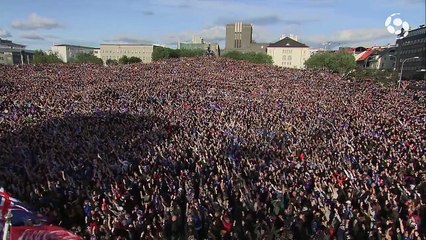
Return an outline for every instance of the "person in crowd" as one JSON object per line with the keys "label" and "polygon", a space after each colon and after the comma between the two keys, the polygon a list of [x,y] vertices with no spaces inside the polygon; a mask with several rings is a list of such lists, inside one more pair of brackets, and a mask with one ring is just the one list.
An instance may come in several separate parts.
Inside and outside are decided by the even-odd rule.
{"label": "person in crowd", "polygon": [[33,206],[51,222],[72,230],[86,239],[331,239],[425,239],[426,229],[426,109],[424,101],[416,101],[426,93],[421,90],[386,88],[375,83],[343,80],[337,75],[325,71],[288,69],[208,57],[174,59],[146,64],[119,65],[106,67],[94,65],[38,65],[0,66],[0,184],[15,197]]}

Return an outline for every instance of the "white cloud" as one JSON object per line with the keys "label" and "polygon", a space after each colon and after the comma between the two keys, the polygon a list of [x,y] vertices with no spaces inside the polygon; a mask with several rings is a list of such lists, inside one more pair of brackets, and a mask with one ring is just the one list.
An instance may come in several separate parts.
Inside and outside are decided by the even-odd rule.
{"label": "white cloud", "polygon": [[5,30],[0,28],[0,38],[7,38],[12,36],[9,32]]}
{"label": "white cloud", "polygon": [[27,20],[22,21],[20,20],[16,20],[11,23],[11,26],[14,28],[24,30],[46,29],[51,29],[61,27],[61,24],[57,21],[56,20],[40,16],[35,13],[31,13]]}
{"label": "white cloud", "polygon": [[247,15],[247,14],[251,15],[256,14],[260,12],[267,15],[273,13],[273,8],[272,10],[266,6],[261,5],[257,4],[253,4],[248,2],[233,1],[225,0],[155,0],[155,5],[159,5],[165,7],[172,7],[180,9],[189,9],[191,8],[200,10],[199,14],[204,14],[204,11],[215,12],[215,14],[222,15],[226,16],[228,13],[233,14],[233,16],[242,14]]}
{"label": "white cloud", "polygon": [[206,40],[211,41],[220,41],[225,39],[226,33],[226,27],[224,26],[212,26],[203,29],[199,31],[192,35],[198,35],[202,37]]}
{"label": "white cloud", "polygon": [[253,25],[253,39],[255,42],[262,43],[270,43],[275,42],[279,40],[279,36],[278,36],[272,32],[266,27],[257,25]]}
{"label": "white cloud", "polygon": [[[319,20],[319,17],[313,18],[313,14],[300,13],[296,16],[292,16],[286,13],[286,18],[283,18],[275,14],[261,16],[244,18],[241,19],[234,17],[219,18],[214,22],[217,24],[221,24],[225,25],[233,22],[240,21],[251,24],[256,25],[262,26],[278,24],[282,25],[286,25],[299,26],[305,23],[311,22]],[[310,16],[303,16],[308,15]]]}
{"label": "white cloud", "polygon": [[395,36],[387,32],[385,28],[366,28],[362,29],[348,29],[339,31],[331,34],[319,35],[308,36],[302,39],[313,43],[320,44],[326,42],[332,42],[338,45],[353,45],[351,46],[362,45],[371,46],[377,44],[375,43],[381,42],[387,40],[394,43]]}
{"label": "white cloud", "polygon": [[19,36],[24,39],[35,40],[45,40],[45,37],[40,34],[33,32],[26,32],[28,33],[24,33]]}
{"label": "white cloud", "polygon": [[139,43],[152,43],[152,41],[142,36],[137,35],[133,34],[120,34],[118,35],[113,36],[109,39],[105,40],[105,42],[124,43],[134,44]]}
{"label": "white cloud", "polygon": [[163,41],[168,44],[175,44],[180,41],[181,42],[190,41],[192,38],[192,36],[197,36],[202,37],[205,41],[210,42],[219,42],[225,40],[226,31],[226,27],[221,25],[217,25],[213,26],[207,27],[197,31],[188,31],[171,34],[169,34],[163,37]]}
{"label": "white cloud", "polygon": [[33,31],[26,31],[22,33],[21,33],[19,37],[22,39],[26,40],[39,41],[55,41],[59,39],[58,37],[50,34],[46,34]]}
{"label": "white cloud", "polygon": [[[192,36],[198,36],[203,38],[207,42],[212,42],[216,43],[223,44],[226,38],[226,25],[215,25],[209,26],[204,28],[197,31],[187,31],[169,34],[162,37],[162,39],[165,44],[171,45],[175,45],[179,42],[188,42],[192,40]],[[272,32],[268,27],[261,25],[253,25],[253,40],[258,43],[270,43],[278,41],[280,36]]]}

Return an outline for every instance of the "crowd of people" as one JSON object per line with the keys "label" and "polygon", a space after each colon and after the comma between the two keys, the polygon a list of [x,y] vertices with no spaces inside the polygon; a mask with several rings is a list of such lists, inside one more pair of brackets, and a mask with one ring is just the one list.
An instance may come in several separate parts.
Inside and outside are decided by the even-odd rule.
{"label": "crowd of people", "polygon": [[338,75],[322,71],[286,69],[219,58],[182,58],[143,64],[108,66],[86,65],[0,66],[0,186],[44,215],[48,222],[68,228],[87,239],[336,239],[425,239],[426,229],[426,148],[426,104],[415,97],[426,93],[403,88],[399,89],[384,87],[374,83],[342,80]]}

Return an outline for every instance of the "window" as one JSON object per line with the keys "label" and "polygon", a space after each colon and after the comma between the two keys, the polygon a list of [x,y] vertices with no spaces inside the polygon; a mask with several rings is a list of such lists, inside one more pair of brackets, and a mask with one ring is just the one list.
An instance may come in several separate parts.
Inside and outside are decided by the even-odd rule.
{"label": "window", "polygon": [[290,56],[289,55],[287,59],[289,60],[292,60],[292,57]]}

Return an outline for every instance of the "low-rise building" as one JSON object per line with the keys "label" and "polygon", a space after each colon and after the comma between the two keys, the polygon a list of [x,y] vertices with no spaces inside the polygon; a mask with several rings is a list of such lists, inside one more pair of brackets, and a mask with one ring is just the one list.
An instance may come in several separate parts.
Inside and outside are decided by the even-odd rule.
{"label": "low-rise building", "polygon": [[77,55],[83,53],[95,54],[94,53],[96,49],[97,48],[90,47],[73,45],[65,44],[59,44],[51,47],[51,52],[57,55],[62,61],[66,63],[68,62]]}
{"label": "low-rise building", "polygon": [[152,54],[154,49],[154,45],[150,44],[100,44],[100,52],[101,58],[105,64],[109,59],[118,61],[121,57],[125,56],[130,57],[136,57],[141,59],[143,63],[148,63],[152,62]]}
{"label": "low-rise building", "polygon": [[0,38],[0,48],[6,49],[10,49],[23,50],[27,47],[26,46],[21,44],[13,43],[12,41],[3,39]]}
{"label": "low-rise building", "polygon": [[93,51],[93,55],[99,58],[103,58],[101,56],[101,53],[100,48],[95,48]]}
{"label": "low-rise building", "polygon": [[394,47],[391,47],[387,48],[381,48],[375,49],[374,53],[369,56],[368,62],[369,68],[374,69],[384,69],[393,70],[395,69],[396,57],[396,48]]}
{"label": "low-rise building", "polygon": [[219,44],[215,43],[179,43],[178,45],[178,49],[200,50],[206,51],[210,50],[215,56],[220,56],[220,49]]}
{"label": "low-rise building", "polygon": [[13,43],[12,41],[8,40],[0,39],[0,64],[6,65],[23,64],[30,64],[33,58],[34,51],[30,50],[27,50],[25,45]]}
{"label": "low-rise building", "polygon": [[356,65],[359,67],[364,68],[368,68],[370,67],[369,63],[370,64],[369,60],[371,55],[373,55],[375,51],[371,48],[367,49],[366,50],[355,54]]}
{"label": "low-rise building", "polygon": [[216,56],[220,56],[220,48],[218,43],[206,43],[203,38],[195,36],[192,37],[192,42],[188,43],[183,42],[179,42],[177,46],[178,49],[200,50],[206,51],[204,52],[210,51]]}
{"label": "low-rise building", "polygon": [[267,48],[267,54],[271,56],[273,61],[274,65],[282,67],[292,68],[296,68],[300,69],[305,67],[305,61],[310,58],[311,53],[308,46],[293,39],[289,37],[285,37],[277,42],[269,45]]}
{"label": "low-rise building", "polygon": [[0,64],[8,65],[23,64],[29,64],[31,63],[33,59],[34,51],[30,50],[24,50],[5,48],[0,48]]}

